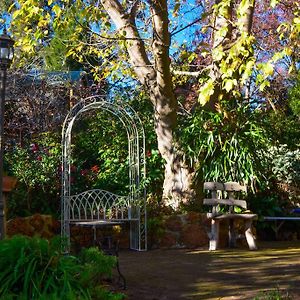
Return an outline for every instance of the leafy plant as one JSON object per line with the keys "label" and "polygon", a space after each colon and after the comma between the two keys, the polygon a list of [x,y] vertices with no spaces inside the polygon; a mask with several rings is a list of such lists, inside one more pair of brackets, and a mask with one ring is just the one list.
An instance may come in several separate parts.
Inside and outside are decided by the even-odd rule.
{"label": "leafy plant", "polygon": [[292,298],[289,293],[290,292],[284,291],[279,290],[281,289],[276,289],[274,290],[261,292],[252,300],[292,300]]}
{"label": "leafy plant", "polygon": [[288,149],[287,145],[281,145],[278,147],[273,147],[269,150],[268,154],[269,154],[270,162],[272,161],[272,171],[277,180],[291,185],[300,186],[300,151],[299,149],[292,151]]}
{"label": "leafy plant", "polygon": [[289,91],[289,107],[291,108],[292,112],[295,116],[297,116],[299,122],[300,108],[300,73],[298,73],[295,84]]}
{"label": "leafy plant", "polygon": [[[269,190],[264,190],[264,191],[253,194],[251,193],[248,195],[250,207],[251,210],[260,216],[279,216],[283,214],[284,206],[280,198],[280,196],[275,190],[272,194]],[[266,225],[266,222],[263,222],[264,225]]]}
{"label": "leafy plant", "polygon": [[[73,163],[72,170],[72,186],[77,192],[82,191],[88,188],[100,188],[113,191],[118,194],[126,194],[129,192],[128,165],[128,139],[125,128],[121,122],[111,114],[103,111],[98,111],[79,120],[74,127],[74,146],[72,154]],[[146,150],[147,177],[144,183],[147,188],[148,194],[158,195],[162,193],[163,171],[163,166],[164,162],[157,148],[156,137],[154,131],[154,121],[151,115],[151,107],[148,100],[139,95],[133,98],[129,104],[135,109],[143,110],[143,114],[140,115],[146,136]]]}
{"label": "leafy plant", "polygon": [[196,165],[196,170],[200,177],[203,176],[203,180],[220,181],[242,181],[250,182],[255,177],[259,178],[263,177],[261,165],[261,156],[259,150],[265,148],[268,144],[268,137],[266,132],[262,126],[258,123],[256,113],[251,111],[249,107],[245,106],[238,106],[234,109],[232,108],[233,104],[227,103],[222,111],[218,112],[210,112],[203,110],[198,111],[195,115],[191,116],[184,121],[185,125],[180,132],[184,141],[183,145],[186,153],[190,160],[191,167]]}
{"label": "leafy plant", "polygon": [[[91,299],[95,288],[103,290],[101,286],[101,279],[104,274],[110,274],[112,268],[115,264],[115,257],[105,256],[96,248],[85,249],[79,257],[68,255],[61,254],[61,240],[57,238],[49,241],[37,237],[31,238],[20,236],[14,236],[14,237],[0,241],[0,268],[2,271],[0,275],[1,284],[0,291],[0,295],[1,299],[22,299],[26,300],[43,299]],[[106,298],[93,298],[96,299],[118,299],[113,296],[106,292]]]}
{"label": "leafy plant", "polygon": [[26,143],[22,146],[16,146],[8,150],[5,155],[5,160],[6,164],[10,169],[12,173],[18,180],[18,184],[16,188],[10,196],[9,207],[9,212],[10,216],[22,216],[31,214],[34,212],[46,213],[56,215],[58,214],[58,210],[60,187],[60,176],[59,172],[61,161],[61,148],[58,135],[54,133],[42,133]]}

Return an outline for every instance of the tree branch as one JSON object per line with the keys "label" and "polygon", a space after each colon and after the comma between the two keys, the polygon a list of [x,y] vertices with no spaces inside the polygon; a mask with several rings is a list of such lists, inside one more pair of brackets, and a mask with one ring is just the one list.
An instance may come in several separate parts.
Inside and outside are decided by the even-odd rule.
{"label": "tree branch", "polygon": [[255,7],[255,0],[252,0],[247,9],[247,10],[244,15],[240,18],[241,23],[243,24],[242,29],[243,32],[247,32],[247,34],[251,34],[253,20],[253,16]]}
{"label": "tree branch", "polygon": [[150,9],[152,14],[153,34],[153,41],[152,46],[157,74],[157,79],[158,85],[164,88],[170,84],[171,85],[167,88],[171,88],[172,82],[170,70],[169,45],[170,47],[170,34],[168,30],[169,21],[168,19],[167,0],[153,0],[155,1],[150,1],[151,5]]}
{"label": "tree branch", "polygon": [[134,22],[134,18],[124,12],[123,8],[118,0],[101,0],[102,5],[107,12],[119,31],[121,30],[125,32],[127,50],[130,58],[130,61],[138,78],[142,84],[146,84],[148,77],[152,78],[156,76],[153,68],[149,67],[151,64],[146,52],[145,46],[139,34]]}
{"label": "tree branch", "polygon": [[201,17],[197,19],[183,27],[175,31],[171,32],[171,34],[169,35],[173,36],[192,26],[197,23],[203,19],[203,17]]}

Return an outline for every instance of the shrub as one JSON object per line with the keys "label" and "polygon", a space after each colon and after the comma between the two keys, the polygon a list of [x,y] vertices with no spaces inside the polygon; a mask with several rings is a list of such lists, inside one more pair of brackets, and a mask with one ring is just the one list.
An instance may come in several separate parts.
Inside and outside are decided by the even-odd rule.
{"label": "shrub", "polygon": [[277,288],[278,289],[267,291],[261,292],[252,300],[292,300],[292,298],[288,292],[287,291],[283,291]]}
{"label": "shrub", "polygon": [[275,147],[271,148],[269,154],[273,159],[272,166],[272,170],[275,176],[279,181],[292,185],[296,186],[300,186],[300,149],[292,151],[288,149],[287,145],[280,145],[279,147]]}
{"label": "shrub", "polygon": [[[50,241],[36,237],[31,238],[18,235],[11,238],[0,241],[0,268],[2,271],[0,275],[1,284],[0,291],[0,299],[26,299],[31,300],[40,299],[62,299],[66,300],[81,299],[122,299],[122,295],[115,295],[105,290],[101,285],[101,280],[104,274],[111,274],[111,270],[115,263],[115,258],[111,256],[106,256],[96,248],[85,249],[78,257],[70,255],[63,255],[60,250],[62,246],[61,239],[55,238]],[[96,293],[97,290],[97,298],[93,297]]]}
{"label": "shrub", "polygon": [[183,141],[184,152],[190,160],[190,167],[194,168],[200,180],[211,181],[227,181],[250,182],[255,178],[259,179],[263,177],[260,150],[266,148],[269,142],[267,132],[261,125],[259,121],[259,114],[255,112],[245,105],[226,112],[210,112],[203,110],[197,110],[196,113],[182,120],[183,125],[179,133]]}
{"label": "shrub", "polygon": [[59,206],[60,180],[59,172],[61,161],[61,146],[59,140],[60,136],[50,133],[42,133],[34,139],[27,143],[21,146],[16,146],[6,150],[5,161],[13,176],[17,177],[18,182],[16,187],[9,196],[8,207],[9,217],[20,216],[27,216],[36,213],[50,214],[58,216]]}
{"label": "shrub", "polygon": [[287,145],[280,145],[276,147],[274,145],[265,153],[267,166],[266,167],[266,174],[271,182],[275,183],[276,185],[273,189],[278,189],[290,204],[289,206],[295,206],[295,203],[299,203],[300,179],[300,149],[294,150],[289,149]]}

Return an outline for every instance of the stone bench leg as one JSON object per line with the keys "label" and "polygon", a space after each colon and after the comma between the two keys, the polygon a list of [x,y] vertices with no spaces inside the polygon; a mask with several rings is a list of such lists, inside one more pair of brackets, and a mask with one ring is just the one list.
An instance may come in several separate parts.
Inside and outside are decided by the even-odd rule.
{"label": "stone bench leg", "polygon": [[228,237],[229,247],[231,248],[235,248],[236,246],[236,237],[234,225],[234,221],[233,219],[229,219],[229,226]]}
{"label": "stone bench leg", "polygon": [[250,250],[257,250],[257,246],[255,240],[255,238],[253,234],[251,229],[252,225],[252,220],[249,220],[245,221],[245,236]]}
{"label": "stone bench leg", "polygon": [[216,250],[218,248],[219,236],[219,220],[215,220],[213,218],[211,221],[211,230],[209,246],[209,250],[212,251]]}

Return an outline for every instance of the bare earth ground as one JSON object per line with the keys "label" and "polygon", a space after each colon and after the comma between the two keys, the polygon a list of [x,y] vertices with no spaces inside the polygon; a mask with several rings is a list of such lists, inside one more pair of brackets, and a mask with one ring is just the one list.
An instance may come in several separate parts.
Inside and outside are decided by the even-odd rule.
{"label": "bare earth ground", "polygon": [[126,293],[129,300],[166,300],[189,299],[197,300],[216,299],[252,299],[264,290],[274,290],[278,288],[287,290],[292,299],[300,299],[300,242],[264,242],[259,243],[260,250],[250,251],[246,249],[226,249],[210,252],[205,249],[189,250],[151,250],[146,252],[120,251],[119,259],[121,271],[125,275],[127,283]]}

